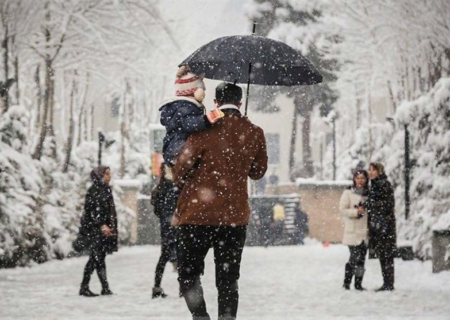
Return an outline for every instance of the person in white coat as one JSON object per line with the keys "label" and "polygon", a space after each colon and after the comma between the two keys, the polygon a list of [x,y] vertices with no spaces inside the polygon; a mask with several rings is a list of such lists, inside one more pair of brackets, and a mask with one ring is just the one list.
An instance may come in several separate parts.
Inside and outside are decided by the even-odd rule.
{"label": "person in white coat", "polygon": [[349,290],[354,275],[355,278],[354,286],[356,290],[364,290],[362,283],[365,270],[365,263],[368,241],[368,220],[365,207],[365,203],[368,195],[368,173],[364,170],[355,170],[353,177],[353,186],[343,192],[341,197],[339,206],[340,212],[344,219],[345,223],[345,227],[343,243],[349,246],[350,254],[349,260],[345,266],[344,289]]}

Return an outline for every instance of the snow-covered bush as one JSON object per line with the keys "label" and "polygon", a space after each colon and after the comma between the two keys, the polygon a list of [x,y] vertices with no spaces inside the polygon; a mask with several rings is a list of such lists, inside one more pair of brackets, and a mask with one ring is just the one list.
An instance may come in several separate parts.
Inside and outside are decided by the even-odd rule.
{"label": "snow-covered bush", "polygon": [[[32,261],[40,263],[56,258],[61,259],[67,256],[72,250],[72,244],[77,234],[84,206],[85,195],[90,183],[90,172],[96,166],[97,156],[97,142],[84,142],[74,149],[74,157],[66,173],[62,172],[59,160],[62,154],[58,150],[53,137],[48,137],[44,144],[43,155],[40,161],[34,160],[28,152],[29,147],[26,138],[26,128],[28,113],[23,107],[13,106],[2,117],[0,123],[0,167],[3,171],[0,175],[0,268],[28,265]],[[134,218],[134,212],[122,204],[121,200],[122,190],[118,187],[113,187],[118,218],[119,238],[121,244],[128,244],[131,236],[131,224]]]}
{"label": "snow-covered bush", "polygon": [[408,123],[411,134],[411,146],[412,158],[416,161],[412,172],[411,187],[411,214],[408,221],[403,221],[399,226],[399,231],[402,237],[412,240],[416,251],[424,258],[431,258],[431,243],[432,229],[450,229],[450,101],[450,78],[442,78],[429,93],[411,102],[403,103],[398,109],[396,118],[399,123]]}
{"label": "snow-covered bush", "polygon": [[28,113],[22,106],[13,106],[0,118],[0,167],[2,171],[0,175],[0,267],[22,265],[31,260],[42,261],[48,255],[47,246],[47,240],[43,231],[44,222],[36,212],[40,193],[43,183],[39,174],[38,165],[27,152],[26,126],[28,121]]}

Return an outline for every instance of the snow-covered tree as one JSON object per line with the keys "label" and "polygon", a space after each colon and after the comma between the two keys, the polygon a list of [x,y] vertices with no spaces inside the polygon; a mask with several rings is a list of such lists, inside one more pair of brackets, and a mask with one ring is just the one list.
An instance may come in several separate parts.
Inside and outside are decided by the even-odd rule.
{"label": "snow-covered tree", "polygon": [[[448,149],[445,145],[448,128],[448,81],[450,58],[449,22],[445,17],[450,16],[450,4],[445,0],[429,1],[416,0],[410,1],[381,0],[376,2],[365,0],[351,1],[328,1],[318,21],[318,26],[326,36],[321,50],[325,56],[338,62],[339,68],[335,73],[337,77],[335,87],[340,95],[335,107],[341,115],[337,123],[338,136],[346,138],[338,140],[338,178],[349,178],[352,169],[362,160],[366,165],[374,160],[384,162],[389,177],[396,189],[396,208],[400,239],[412,240],[417,254],[424,258],[430,258],[431,232],[433,228],[448,228],[448,214],[444,208],[450,196],[441,187],[446,184],[437,177],[445,173]],[[404,194],[405,190],[404,171],[404,124],[409,124],[412,157],[416,164],[411,171],[411,214],[408,220],[404,219]],[[385,116],[393,118],[393,123],[374,118],[375,108],[385,108]],[[327,167],[331,167],[331,158],[327,157]]]}
{"label": "snow-covered tree", "polygon": [[48,240],[43,230],[44,223],[39,215],[34,214],[37,207],[42,186],[42,182],[39,172],[38,164],[32,159],[28,152],[27,134],[28,113],[24,107],[15,106],[8,109],[2,116],[0,120],[0,167],[1,171],[0,176],[0,268],[26,264],[30,260],[45,261],[49,254],[46,246]]}
{"label": "snow-covered tree", "polygon": [[[272,106],[271,101],[276,95],[276,93],[284,91],[293,96],[295,105],[290,148],[290,165],[292,179],[297,176],[310,177],[314,175],[314,165],[312,158],[310,136],[312,117],[314,108],[319,108],[321,116],[326,116],[331,109],[336,99],[336,93],[331,89],[330,84],[335,79],[331,71],[335,63],[332,59],[326,59],[320,51],[324,35],[316,25],[324,9],[324,1],[286,0],[269,1],[265,0],[249,0],[246,4],[246,8],[249,19],[257,23],[257,33],[286,43],[301,52],[319,71],[324,77],[324,83],[317,85],[284,89],[279,87],[257,88],[252,90],[260,90],[263,94],[257,94],[260,98],[256,106],[263,111]],[[295,159],[298,116],[303,118],[302,135],[303,159],[301,165],[295,163]]]}
{"label": "snow-covered tree", "polygon": [[[117,137],[115,145],[123,154],[122,171],[118,159],[111,153],[105,155],[104,163],[112,167],[114,178],[142,178],[149,168],[148,133],[146,126],[155,117],[153,97],[160,96],[160,75],[167,72],[167,66],[174,48],[178,46],[166,23],[159,15],[156,0],[65,0],[5,0],[0,3],[0,39],[3,45],[0,49],[0,88],[10,79],[15,80],[9,92],[0,89],[3,98],[6,94],[7,103],[2,99],[0,118],[1,127],[0,166],[5,170],[1,173],[0,192],[0,266],[24,265],[33,260],[40,262],[55,258],[64,258],[70,251],[72,242],[76,235],[83,206],[85,193],[90,183],[88,175],[97,162],[97,143],[91,141],[97,137],[94,121],[94,109],[109,103],[116,97],[123,103],[119,120],[122,124],[122,131],[109,134]],[[120,197],[122,190],[118,187],[113,187],[118,214],[120,243],[129,241],[133,212],[122,204]]]}

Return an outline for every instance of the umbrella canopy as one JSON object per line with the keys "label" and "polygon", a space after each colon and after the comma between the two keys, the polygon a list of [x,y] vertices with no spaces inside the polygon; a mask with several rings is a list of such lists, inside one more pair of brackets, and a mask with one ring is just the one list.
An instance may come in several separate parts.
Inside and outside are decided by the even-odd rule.
{"label": "umbrella canopy", "polygon": [[322,82],[322,76],[309,61],[293,48],[281,42],[255,35],[244,35],[242,36],[228,36],[216,39],[200,48],[183,61],[180,65],[188,65],[192,71],[198,74],[204,74],[206,78],[236,83],[242,83],[262,85],[273,85],[288,86],[316,84]]}

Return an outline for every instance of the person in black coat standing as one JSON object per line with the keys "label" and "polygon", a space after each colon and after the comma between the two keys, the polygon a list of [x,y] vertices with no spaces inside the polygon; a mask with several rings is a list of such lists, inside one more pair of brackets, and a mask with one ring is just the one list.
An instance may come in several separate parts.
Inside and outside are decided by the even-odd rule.
{"label": "person in black coat standing", "polygon": [[118,250],[118,239],[117,218],[112,191],[109,185],[111,177],[110,167],[100,166],[91,171],[92,186],[87,191],[84,209],[84,214],[82,218],[78,237],[75,243],[75,249],[78,251],[90,251],[89,259],[85,267],[79,295],[87,297],[94,297],[99,295],[90,291],[89,287],[90,277],[96,269],[102,288],[101,295],[112,295],[107,279],[105,258],[107,254],[110,254]]}
{"label": "person in black coat standing", "polygon": [[367,207],[369,223],[369,253],[370,257],[379,258],[381,266],[384,284],[377,291],[394,291],[394,259],[396,251],[396,230],[395,207],[394,191],[391,184],[388,180],[381,163],[370,163],[369,176],[371,180],[371,187],[367,203]]}
{"label": "person in black coat standing", "polygon": [[161,244],[161,254],[155,270],[155,284],[152,291],[152,298],[160,297],[164,298],[167,296],[161,287],[161,283],[166,263],[170,261],[176,268],[177,254],[177,245],[174,227],[171,226],[172,218],[177,205],[179,192],[165,168],[164,162],[161,166],[161,177],[159,182],[152,192],[151,197],[151,203],[154,207],[154,211],[160,220]]}

